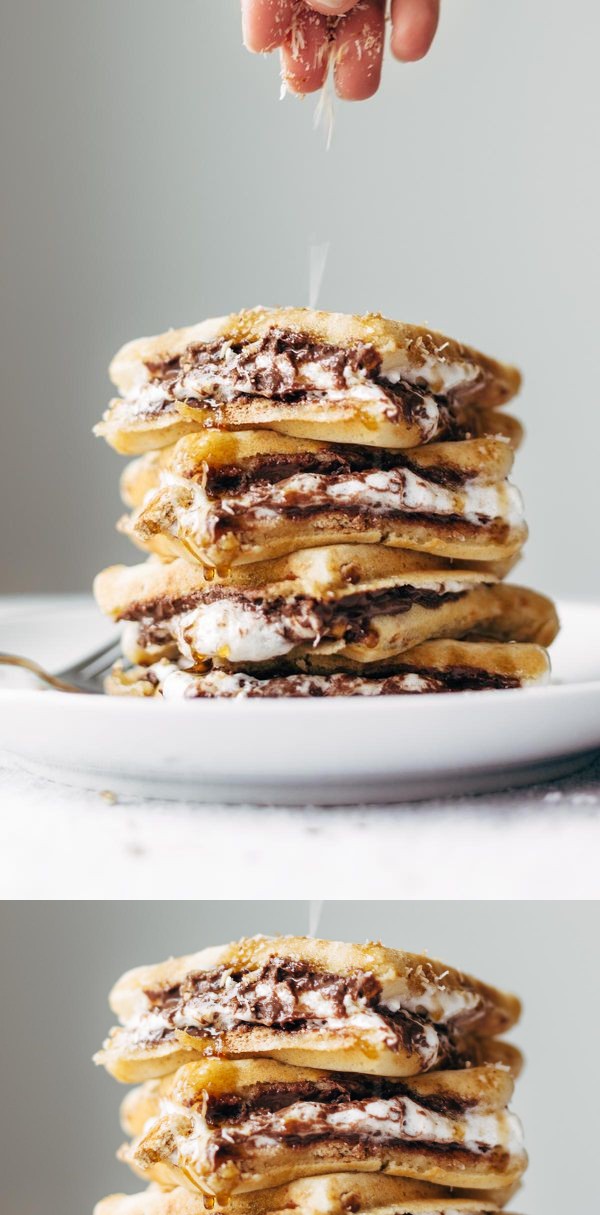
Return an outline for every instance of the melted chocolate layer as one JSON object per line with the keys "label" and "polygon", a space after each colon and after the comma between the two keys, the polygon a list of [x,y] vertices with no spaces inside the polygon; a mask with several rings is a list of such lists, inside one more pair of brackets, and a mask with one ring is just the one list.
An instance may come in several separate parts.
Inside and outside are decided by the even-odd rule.
{"label": "melted chocolate layer", "polygon": [[[326,677],[307,674],[287,674],[254,681],[244,688],[244,696],[250,698],[319,698],[337,696],[354,696],[363,694],[361,690],[365,683],[378,684],[376,695],[415,695],[427,693],[455,693],[468,691],[503,690],[521,687],[521,682],[517,678],[474,668],[462,668],[458,666],[446,671],[425,670],[408,667],[403,673],[396,668],[395,673],[377,680],[373,676],[339,673]],[[205,688],[198,684],[186,693],[188,699],[218,698],[224,693]],[[403,674],[417,675],[420,686],[407,687],[403,680]]]}
{"label": "melted chocolate layer", "polygon": [[[435,1024],[438,1044],[434,1050],[428,1036],[432,1021],[426,1013],[402,1009],[392,1012],[380,1003],[382,989],[379,980],[369,972],[341,975],[313,970],[305,961],[274,957],[258,969],[236,972],[222,966],[210,971],[189,974],[181,984],[163,988],[146,989],[145,993],[150,1009],[159,1011],[166,1026],[182,1029],[191,1037],[218,1037],[233,1027],[239,1033],[247,1033],[259,1025],[284,1032],[323,1028],[330,1018],[344,1021],[358,1008],[376,1013],[388,1048],[405,1050],[439,1064],[460,1066],[460,1055],[452,1039],[452,1030],[444,1024]],[[309,1014],[304,999],[308,993],[318,993],[328,1013],[321,1016]]]}
{"label": "melted chocolate layer", "polygon": [[326,1073],[316,1081],[304,1081],[258,1084],[234,1093],[208,1094],[204,1106],[205,1121],[212,1128],[243,1121],[256,1111],[279,1111],[299,1102],[316,1102],[330,1109],[352,1102],[376,1099],[389,1100],[395,1097],[409,1097],[431,1112],[451,1117],[459,1117],[477,1104],[474,1099],[461,1098],[449,1093],[433,1093],[415,1096],[404,1082],[384,1077],[370,1076],[359,1073],[331,1073]]}
{"label": "melted chocolate layer", "polygon": [[[385,402],[385,415],[388,420],[420,425],[427,431],[429,424],[429,410],[427,398],[435,400],[441,415],[436,434],[452,438],[465,437],[469,433],[465,421],[457,417],[454,406],[460,393],[433,394],[427,386],[403,381],[392,384],[380,375],[381,357],[372,345],[360,342],[350,347],[339,347],[323,342],[312,341],[302,334],[275,328],[257,342],[236,343],[223,338],[210,342],[190,345],[183,355],[165,362],[148,361],[146,365],[152,380],[167,386],[169,392],[192,408],[215,410],[215,420],[218,420],[219,407],[244,398],[255,396],[287,404],[325,401],[329,392],[345,392],[352,398],[352,386],[347,377],[359,377],[359,383],[375,384]],[[302,374],[302,365],[315,363],[329,379],[329,387],[321,390],[310,384]],[[205,386],[190,385],[189,375],[198,371],[205,379]]]}
{"label": "melted chocolate layer", "polygon": [[[381,528],[383,520],[405,520],[417,524],[422,523],[433,524],[443,533],[459,528],[466,536],[479,535],[484,531],[485,535],[502,544],[509,536],[509,525],[499,518],[493,519],[479,515],[467,519],[462,514],[445,514],[413,509],[409,510],[387,506],[378,508],[359,500],[338,505],[333,500],[316,504],[310,495],[297,491],[292,499],[267,508],[274,514],[289,519],[306,519],[320,515],[331,515],[342,521],[355,518],[360,519],[368,530]],[[222,511],[217,508],[211,509],[206,518],[205,529],[208,540],[214,541],[223,535],[245,526],[264,509],[260,503],[255,507],[236,503],[235,497],[227,500],[227,509]]]}
{"label": "melted chocolate layer", "polygon": [[[233,602],[254,613],[264,621],[282,623],[284,636],[290,639],[305,637],[307,629],[313,630],[321,640],[329,636],[354,640],[368,632],[371,620],[376,616],[404,614],[416,606],[434,610],[443,604],[461,599],[470,591],[467,585],[463,591],[436,591],[429,588],[402,585],[394,587],[347,595],[341,600],[320,600],[312,596],[298,595],[291,598],[266,599],[257,593],[242,592],[234,588],[214,586],[186,596],[165,598],[148,603],[130,605],[120,618],[160,625],[173,616],[185,613],[196,607],[219,601]],[[161,644],[165,635],[164,629],[160,635],[155,634],[154,644]]]}
{"label": "melted chocolate layer", "polygon": [[311,452],[267,453],[255,456],[236,464],[209,469],[206,482],[207,495],[214,498],[246,492],[258,482],[275,483],[301,473],[316,473],[324,475],[346,475],[352,472],[380,469],[386,471],[395,468],[405,468],[444,488],[459,489],[475,476],[458,467],[433,465],[423,469],[402,450],[331,444],[324,450]]}
{"label": "melted chocolate layer", "polygon": [[279,328],[272,328],[260,341],[249,343],[232,343],[225,339],[189,346],[182,362],[182,370],[201,370],[221,377],[225,372],[228,380],[237,392],[266,397],[282,398],[303,389],[302,366],[307,363],[317,363],[324,373],[331,377],[332,388],[342,390],[347,387],[346,372],[370,376],[381,368],[381,359],[373,345],[360,342],[351,347],[338,347],[328,343],[310,341],[306,336]]}
{"label": "melted chocolate layer", "polygon": [[[321,1127],[316,1123],[313,1133],[300,1133],[272,1134],[273,1139],[284,1141],[286,1148],[305,1148],[310,1145],[324,1142],[344,1146],[344,1152],[340,1162],[340,1168],[350,1158],[356,1160],[367,1160],[387,1149],[402,1149],[405,1156],[433,1155],[451,1158],[453,1166],[469,1168],[473,1166],[473,1161],[485,1157],[487,1167],[499,1172],[506,1170],[510,1163],[509,1153],[502,1146],[479,1143],[472,1149],[458,1143],[442,1143],[431,1140],[412,1140],[400,1136],[387,1136],[382,1141],[369,1133],[332,1131],[328,1124]],[[228,1160],[245,1157],[252,1145],[241,1131],[238,1136],[234,1128],[223,1136],[216,1135],[208,1145],[207,1155],[212,1167],[216,1169]]]}
{"label": "melted chocolate layer", "polygon": [[[375,1077],[332,1073],[316,1082],[257,1085],[240,1093],[191,1098],[188,1107],[200,1106],[211,1133],[206,1153],[213,1168],[218,1168],[229,1160],[242,1159],[257,1152],[261,1154],[277,1143],[284,1149],[308,1149],[319,1143],[335,1159],[340,1155],[340,1166],[349,1159],[367,1160],[393,1149],[401,1149],[404,1154],[450,1156],[452,1166],[472,1166],[474,1158],[494,1165],[500,1172],[511,1164],[510,1152],[501,1144],[473,1138],[466,1145],[462,1120],[477,1104],[476,1098],[461,1098],[450,1093],[417,1094],[403,1082]],[[415,1105],[420,1107],[422,1118],[431,1115],[433,1124],[429,1133],[414,1137],[413,1121]],[[436,1136],[434,1120],[440,1116],[455,1124],[448,1135]]]}

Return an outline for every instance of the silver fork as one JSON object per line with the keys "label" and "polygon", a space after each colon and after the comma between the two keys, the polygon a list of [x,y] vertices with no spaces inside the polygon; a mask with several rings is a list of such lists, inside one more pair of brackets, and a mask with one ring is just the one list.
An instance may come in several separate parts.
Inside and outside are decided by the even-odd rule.
{"label": "silver fork", "polygon": [[9,665],[26,669],[53,688],[64,692],[100,694],[104,693],[103,682],[104,676],[108,674],[113,664],[121,655],[121,646],[118,638],[103,645],[77,662],[55,673],[50,673],[37,662],[21,656],[0,652],[0,665]]}

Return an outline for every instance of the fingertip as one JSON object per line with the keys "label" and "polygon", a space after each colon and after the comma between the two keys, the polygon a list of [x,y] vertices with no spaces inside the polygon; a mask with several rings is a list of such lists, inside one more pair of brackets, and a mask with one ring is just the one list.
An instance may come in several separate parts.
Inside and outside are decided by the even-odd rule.
{"label": "fingertip", "polygon": [[340,72],[336,69],[334,75],[337,96],[342,100],[351,102],[368,100],[377,93],[381,80],[381,71],[367,75],[363,73],[354,73],[350,75],[344,72]]}
{"label": "fingertip", "polygon": [[423,58],[429,51],[436,33],[439,19],[439,0],[392,0],[392,30],[390,43],[392,53],[395,58],[403,62],[414,62]]}
{"label": "fingertip", "polygon": [[433,35],[427,38],[423,36],[417,37],[413,35],[407,36],[402,34],[395,37],[392,32],[391,43],[391,48],[393,56],[398,60],[402,62],[416,62],[425,57],[431,46],[433,39]]}
{"label": "fingertip", "polygon": [[337,95],[343,100],[352,101],[367,100],[377,92],[381,78],[384,36],[384,10],[381,0],[363,0],[362,4],[349,13],[341,22],[336,39],[336,51],[334,69],[334,78]]}
{"label": "fingertip", "polygon": [[294,0],[242,0],[242,36],[245,47],[252,53],[270,52],[283,43],[292,20]]}
{"label": "fingertip", "polygon": [[289,66],[289,59],[285,48],[281,48],[281,77],[286,91],[298,97],[303,97],[321,89],[325,83],[326,71],[312,69],[299,74],[295,65]]}
{"label": "fingertip", "polygon": [[329,67],[329,33],[326,19],[315,12],[305,9],[303,14],[298,14],[291,31],[281,49],[282,78],[288,90],[294,94],[302,96],[316,91],[324,85]]}

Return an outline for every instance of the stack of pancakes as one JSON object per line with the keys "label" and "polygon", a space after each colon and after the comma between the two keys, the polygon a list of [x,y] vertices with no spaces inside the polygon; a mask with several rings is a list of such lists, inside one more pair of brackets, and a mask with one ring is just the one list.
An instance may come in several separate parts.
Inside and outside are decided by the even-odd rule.
{"label": "stack of pancakes", "polygon": [[518,422],[500,409],[519,389],[519,372],[439,334],[372,315],[356,317],[297,309],[256,309],[127,345],[112,362],[111,375],[121,393],[96,429],[119,452],[136,455],[122,476],[122,495],[129,511],[119,527],[150,555],[141,566],[108,568],[97,577],[95,591],[101,610],[124,624],[123,649],[130,666],[117,665],[107,685],[113,693],[170,697],[361,695],[517,687],[546,680],[550,669],[546,649],[559,628],[553,603],[533,591],[502,582],[518,558],[527,534],[519,493],[508,479],[522,431]]}
{"label": "stack of pancakes", "polygon": [[139,1084],[124,1099],[121,1122],[128,1141],[119,1154],[149,1186],[142,1194],[109,1197],[98,1205],[95,1215],[204,1215],[205,1210],[242,1215],[295,1211],[297,1215],[448,1215],[452,1212],[486,1213],[501,1210],[514,1192],[527,1165],[520,1124],[508,1107],[523,1058],[499,1037],[519,1019],[520,1001],[436,961],[371,944],[360,946],[302,938],[256,937],[127,973],[112,990],[111,1005],[120,1021],[96,1058],[119,1081]]}

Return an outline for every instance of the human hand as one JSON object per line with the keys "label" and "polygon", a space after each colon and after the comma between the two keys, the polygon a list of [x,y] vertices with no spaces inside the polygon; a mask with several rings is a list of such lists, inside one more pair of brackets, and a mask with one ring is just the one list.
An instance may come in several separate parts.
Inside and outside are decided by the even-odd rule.
{"label": "human hand", "polygon": [[[373,95],[379,86],[384,44],[384,28],[387,0],[242,0],[242,17],[244,41],[250,51],[267,52],[280,47],[283,77],[289,90],[300,95],[322,88],[332,59],[335,87],[339,97],[348,100],[363,100]],[[424,56],[429,49],[437,28],[440,0],[391,0],[391,51],[401,61],[414,61]]]}

